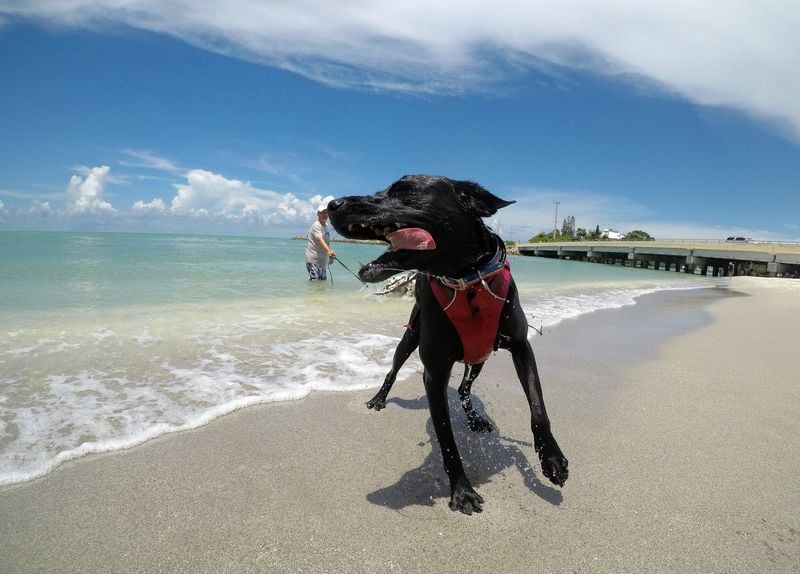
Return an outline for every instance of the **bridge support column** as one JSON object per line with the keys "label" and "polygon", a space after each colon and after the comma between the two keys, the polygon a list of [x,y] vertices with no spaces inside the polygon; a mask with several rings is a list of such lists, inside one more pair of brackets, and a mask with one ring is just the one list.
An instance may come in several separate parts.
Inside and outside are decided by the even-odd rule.
{"label": "bridge support column", "polygon": [[698,267],[702,276],[707,276],[707,268],[708,262],[706,258],[702,257],[698,257],[693,255],[689,255],[686,259],[687,267],[691,267],[691,273],[695,273]]}
{"label": "bridge support column", "polygon": [[783,274],[787,273],[791,271],[791,267],[789,265],[772,261],[767,263],[767,268],[766,268],[768,276],[772,277],[776,277],[779,273]]}

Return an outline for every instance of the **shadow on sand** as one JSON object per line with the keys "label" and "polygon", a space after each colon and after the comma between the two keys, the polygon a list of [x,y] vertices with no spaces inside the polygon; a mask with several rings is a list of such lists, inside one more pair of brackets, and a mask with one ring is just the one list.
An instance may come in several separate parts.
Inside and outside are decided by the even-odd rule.
{"label": "shadow on sand", "polygon": [[[561,490],[543,483],[537,478],[538,458],[533,451],[532,443],[505,437],[492,419],[486,415],[483,403],[473,394],[472,402],[478,412],[491,423],[495,430],[490,433],[478,433],[469,430],[466,416],[461,408],[456,389],[449,388],[448,395],[454,433],[468,478],[479,492],[480,486],[491,481],[492,477],[514,467],[519,472],[529,490],[550,504],[557,506],[563,501]],[[397,510],[416,505],[433,507],[436,497],[450,498],[450,491],[432,421],[429,417],[425,428],[430,438],[426,443],[420,443],[420,447],[428,445],[429,453],[422,465],[403,474],[396,483],[368,494],[367,499],[374,504]],[[411,400],[392,398],[387,403],[414,410],[427,410],[427,399],[422,396],[417,399]],[[524,447],[533,457],[535,464],[531,466],[526,455],[520,447]]]}

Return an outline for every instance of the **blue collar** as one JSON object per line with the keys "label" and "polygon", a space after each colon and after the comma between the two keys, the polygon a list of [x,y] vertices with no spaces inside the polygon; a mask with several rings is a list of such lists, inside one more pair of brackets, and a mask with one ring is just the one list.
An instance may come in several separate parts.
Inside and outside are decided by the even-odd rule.
{"label": "blue collar", "polygon": [[502,241],[498,236],[497,241],[497,250],[493,258],[478,270],[461,278],[454,278],[442,276],[435,276],[444,286],[457,290],[464,290],[474,284],[482,281],[496,274],[503,270],[506,259],[506,250]]}

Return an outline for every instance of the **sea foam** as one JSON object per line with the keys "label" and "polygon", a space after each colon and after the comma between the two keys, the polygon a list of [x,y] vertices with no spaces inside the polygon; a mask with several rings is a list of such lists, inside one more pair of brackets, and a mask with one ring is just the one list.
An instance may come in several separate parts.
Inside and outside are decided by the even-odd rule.
{"label": "sea foam", "polygon": [[[313,392],[343,392],[379,387],[389,367],[413,304],[409,299],[375,295],[346,273],[335,273],[335,281],[314,285],[304,280],[303,242],[248,238],[212,238],[92,234],[88,244],[84,234],[43,234],[30,238],[41,261],[0,258],[13,280],[0,282],[0,457],[0,485],[18,482],[46,474],[63,462],[89,454],[128,448],[163,434],[199,427],[231,411],[259,403],[298,400]],[[586,313],[633,304],[638,296],[657,290],[709,286],[699,277],[519,257],[511,262],[523,307],[532,325],[549,327]],[[374,247],[343,245],[336,253],[349,264],[374,257]],[[414,353],[399,376],[419,376],[421,366]],[[92,256],[94,278],[86,278],[82,260]],[[40,269],[56,272],[30,275]]]}

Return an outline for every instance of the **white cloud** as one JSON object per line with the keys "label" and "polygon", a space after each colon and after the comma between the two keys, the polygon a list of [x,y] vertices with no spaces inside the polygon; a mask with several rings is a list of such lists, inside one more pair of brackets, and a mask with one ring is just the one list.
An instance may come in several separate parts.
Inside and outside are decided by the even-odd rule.
{"label": "white cloud", "polygon": [[34,200],[31,206],[27,210],[29,215],[40,216],[49,216],[55,212],[47,201],[43,202],[38,200]]}
{"label": "white cloud", "polygon": [[25,199],[30,200],[34,199],[47,200],[63,200],[65,195],[65,191],[51,192],[40,192],[28,191],[24,192],[5,189],[0,188],[0,196],[4,196],[16,199]]}
{"label": "white cloud", "polygon": [[84,178],[79,175],[73,175],[70,179],[67,191],[67,207],[69,212],[73,214],[111,214],[116,213],[116,209],[104,199],[105,190],[110,174],[110,169],[107,165],[88,169]]}
{"label": "white cloud", "polygon": [[40,222],[46,218],[53,223],[62,226],[82,225],[92,229],[167,230],[176,232],[247,233],[263,234],[273,232],[283,234],[299,232],[313,221],[319,204],[333,199],[331,195],[324,197],[318,194],[302,199],[291,193],[280,193],[259,188],[250,182],[230,178],[204,169],[193,169],[185,174],[185,182],[173,185],[174,191],[168,201],[161,197],[134,201],[127,210],[115,207],[105,198],[109,184],[128,182],[123,178],[113,176],[108,166],[88,167],[79,166],[75,169],[81,172],[72,176],[67,187],[65,201],[54,207],[43,198],[51,195],[60,200],[65,194],[28,194],[0,189],[0,195],[31,200],[29,206],[10,209],[0,200],[0,213],[3,224],[8,223],[9,215],[17,226],[25,226],[27,222]]}
{"label": "white cloud", "polygon": [[265,225],[282,225],[303,222],[312,219],[317,203],[322,200],[318,195],[308,200],[300,200],[290,193],[282,194],[257,188],[249,182],[233,179],[202,169],[194,169],[187,173],[187,183],[174,185],[178,192],[171,201],[170,208],[173,213],[225,219],[235,221],[259,222]]}
{"label": "white cloud", "polygon": [[120,164],[126,167],[142,168],[169,173],[183,173],[184,170],[177,165],[174,161],[157,155],[147,150],[123,150],[122,154],[130,159],[120,161]]}
{"label": "white cloud", "polygon": [[149,202],[137,201],[133,204],[133,208],[134,212],[159,213],[163,213],[167,209],[164,201],[160,198],[156,198]]}
{"label": "white cloud", "polygon": [[296,229],[313,221],[317,206],[322,202],[331,200],[332,196],[322,197],[318,194],[306,199],[301,199],[290,193],[281,194],[273,191],[261,189],[246,181],[234,179],[203,169],[193,169],[186,174],[186,182],[174,185],[176,193],[168,203],[159,197],[147,202],[140,200],[134,203],[131,211],[132,215],[158,219],[165,222],[182,222],[188,225],[197,224],[211,224],[233,230],[246,226],[252,230],[264,231],[277,228]]}
{"label": "white cloud", "polygon": [[533,67],[543,70],[563,66],[642,81],[700,104],[735,108],[757,117],[776,121],[800,138],[800,25],[800,12],[795,3],[781,0],[750,1],[678,0],[651,2],[628,0],[565,0],[555,3],[548,0],[452,0],[433,3],[421,0],[361,2],[230,0],[222,12],[215,3],[163,2],[148,0],[33,0],[0,8],[0,15],[19,15],[97,29],[104,23],[115,22],[170,35],[202,48],[282,68],[328,84],[411,91],[462,91],[491,89],[493,82],[503,81],[520,68]]}

